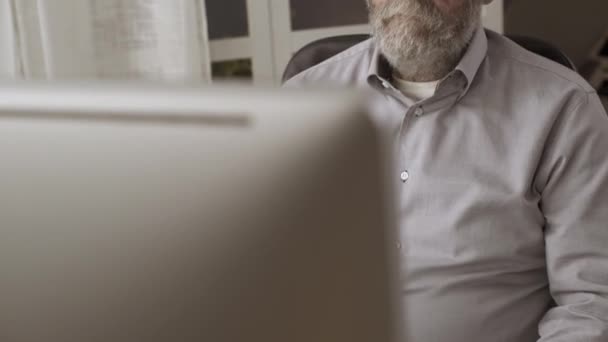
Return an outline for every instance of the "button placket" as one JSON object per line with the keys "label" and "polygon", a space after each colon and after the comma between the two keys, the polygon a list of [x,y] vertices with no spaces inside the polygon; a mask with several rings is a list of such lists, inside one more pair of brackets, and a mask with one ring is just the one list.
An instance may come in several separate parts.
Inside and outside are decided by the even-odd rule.
{"label": "button placket", "polygon": [[407,135],[407,130],[411,128],[412,124],[412,118],[414,115],[417,117],[421,115],[416,114],[422,111],[423,114],[425,112],[420,105],[415,106],[417,107],[412,107],[407,111],[403,120],[401,126],[399,133],[399,163],[400,167],[399,176],[400,181],[404,184],[411,180],[411,176],[405,154],[403,149],[405,140]]}

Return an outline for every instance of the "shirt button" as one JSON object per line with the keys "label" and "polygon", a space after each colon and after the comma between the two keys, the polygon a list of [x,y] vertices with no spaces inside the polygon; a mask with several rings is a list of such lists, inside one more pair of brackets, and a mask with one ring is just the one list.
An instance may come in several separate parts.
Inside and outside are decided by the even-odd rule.
{"label": "shirt button", "polygon": [[410,177],[409,173],[408,171],[404,171],[400,174],[400,178],[404,183],[408,181]]}
{"label": "shirt button", "polygon": [[424,109],[421,107],[417,107],[419,108],[416,108],[414,112],[416,116],[420,116],[424,114]]}

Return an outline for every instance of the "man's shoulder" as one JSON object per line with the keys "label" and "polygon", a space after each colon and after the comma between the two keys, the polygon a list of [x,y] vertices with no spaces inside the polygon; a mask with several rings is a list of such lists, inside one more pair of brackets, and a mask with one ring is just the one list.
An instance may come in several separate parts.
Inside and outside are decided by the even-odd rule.
{"label": "man's shoulder", "polygon": [[566,90],[577,90],[580,92],[590,93],[595,91],[584,78],[575,71],[544,57],[529,51],[508,38],[492,31],[488,31],[488,56],[490,64],[497,61],[498,67],[494,66],[493,71],[498,72],[509,73],[508,79],[512,80],[515,86],[523,86],[517,81],[524,80],[529,85]]}
{"label": "man's shoulder", "polygon": [[370,38],[302,72],[293,77],[286,82],[284,86],[300,86],[310,84],[349,85],[356,85],[367,79],[367,75],[375,50],[374,40]]}

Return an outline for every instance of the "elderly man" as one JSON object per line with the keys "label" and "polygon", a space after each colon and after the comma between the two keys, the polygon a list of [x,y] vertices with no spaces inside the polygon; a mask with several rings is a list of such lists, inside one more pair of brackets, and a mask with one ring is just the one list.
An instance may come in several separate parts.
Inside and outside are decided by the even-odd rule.
{"label": "elderly man", "polygon": [[608,342],[608,119],[595,91],[576,73],[525,50],[499,34],[480,28],[482,0],[370,0],[368,4],[374,37],[296,76],[288,82],[288,86],[332,84],[370,88],[375,95],[372,107],[373,118],[395,136],[399,169],[394,172],[400,188],[400,241],[396,244],[402,257],[402,292],[406,332],[410,342]]}

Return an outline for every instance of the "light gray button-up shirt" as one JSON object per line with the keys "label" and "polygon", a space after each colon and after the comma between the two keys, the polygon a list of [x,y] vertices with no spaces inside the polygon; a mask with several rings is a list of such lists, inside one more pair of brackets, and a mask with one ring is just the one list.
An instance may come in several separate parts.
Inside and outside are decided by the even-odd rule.
{"label": "light gray button-up shirt", "polygon": [[608,342],[608,118],[594,90],[574,72],[525,50],[501,35],[480,28],[457,68],[440,83],[434,97],[415,103],[405,98],[391,83],[391,70],[370,39],[294,77],[286,86],[332,84],[373,88],[376,95],[371,113],[379,124],[390,130],[397,142],[399,168],[394,173],[400,196],[400,247],[402,259],[402,290],[406,333],[412,342]]}

